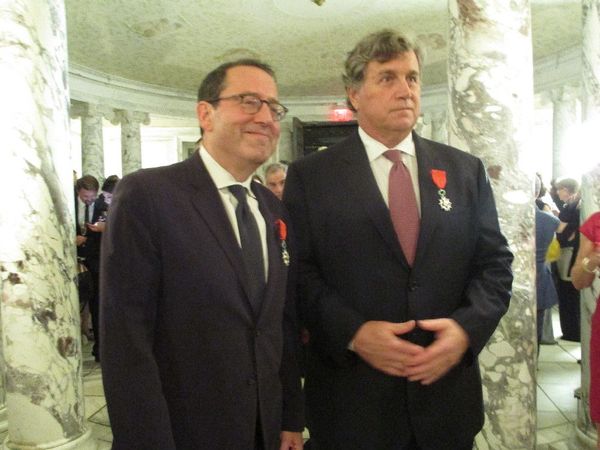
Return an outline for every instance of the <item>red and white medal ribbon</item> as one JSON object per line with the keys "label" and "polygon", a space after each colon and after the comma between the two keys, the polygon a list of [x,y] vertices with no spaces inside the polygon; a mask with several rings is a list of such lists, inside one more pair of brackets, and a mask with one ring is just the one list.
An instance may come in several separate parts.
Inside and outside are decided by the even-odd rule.
{"label": "red and white medal ribbon", "polygon": [[285,265],[288,266],[290,265],[290,257],[289,253],[287,249],[287,226],[283,220],[279,219],[275,222],[277,230],[278,236],[280,240],[281,254],[282,260]]}
{"label": "red and white medal ribbon", "polygon": [[447,181],[446,175],[446,171],[442,170],[432,169],[431,172],[432,179],[434,183],[438,188],[439,201],[438,203],[441,209],[445,211],[450,211],[452,208],[452,203],[446,195],[445,189]]}

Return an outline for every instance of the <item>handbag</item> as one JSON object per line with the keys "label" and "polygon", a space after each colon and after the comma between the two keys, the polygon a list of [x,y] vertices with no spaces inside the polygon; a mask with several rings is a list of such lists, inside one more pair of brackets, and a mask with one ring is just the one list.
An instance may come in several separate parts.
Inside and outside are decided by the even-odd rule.
{"label": "handbag", "polygon": [[549,246],[548,247],[545,257],[545,261],[548,263],[558,261],[561,252],[560,245],[556,236],[554,236]]}

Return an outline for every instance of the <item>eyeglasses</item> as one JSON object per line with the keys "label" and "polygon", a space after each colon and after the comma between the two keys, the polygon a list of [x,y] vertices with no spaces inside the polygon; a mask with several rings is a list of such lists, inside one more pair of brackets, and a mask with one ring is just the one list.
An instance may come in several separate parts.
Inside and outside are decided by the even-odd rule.
{"label": "eyeglasses", "polygon": [[234,100],[239,102],[243,111],[248,114],[255,114],[259,112],[263,103],[267,105],[271,113],[273,120],[280,121],[285,117],[288,111],[286,107],[274,100],[264,100],[253,94],[238,94],[219,98],[206,101],[209,103],[216,103],[225,100]]}

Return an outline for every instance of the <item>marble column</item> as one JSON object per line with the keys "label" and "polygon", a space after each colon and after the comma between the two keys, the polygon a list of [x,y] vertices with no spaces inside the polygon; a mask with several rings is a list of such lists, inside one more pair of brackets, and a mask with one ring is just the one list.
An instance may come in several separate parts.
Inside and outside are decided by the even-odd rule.
{"label": "marble column", "polygon": [[[583,129],[591,131],[586,135],[593,136],[600,125],[600,0],[583,0],[583,39],[582,43],[583,51]],[[600,281],[596,280],[595,285],[581,292],[581,335],[582,355],[581,378],[581,396],[578,403],[578,410],[576,426],[576,437],[581,448],[592,449],[596,448],[596,429],[590,418],[589,403],[589,390],[590,382],[589,359],[590,351],[589,347],[591,318],[596,308],[596,300],[600,292]],[[585,174],[582,179],[582,200],[581,217],[583,221],[593,213],[600,210],[600,163],[595,169]],[[590,147],[595,146],[594,142],[589,142]]]}
{"label": "marble column", "polygon": [[552,178],[556,179],[567,176],[573,175],[568,173],[568,166],[567,159],[573,156],[569,151],[569,131],[577,122],[577,105],[576,90],[568,86],[555,89],[551,93],[553,105],[553,155]]}
{"label": "marble column", "polygon": [[0,99],[0,131],[3,141],[0,169],[0,192],[8,193],[0,211],[0,263],[2,343],[5,369],[4,375],[8,418],[8,435],[2,447],[9,449],[91,449],[96,447],[85,424],[78,300],[75,283],[76,269],[72,213],[73,191],[71,168],[68,158],[69,136],[65,10],[63,0],[14,0],[3,3],[0,24],[3,44],[0,48]]}
{"label": "marble column", "polygon": [[116,119],[121,125],[122,166],[122,176],[135,171],[142,167],[141,148],[141,124],[147,125],[150,123],[148,114],[140,112],[120,110],[116,112]]}
{"label": "marble column", "polygon": [[[4,384],[4,375],[6,371],[4,363],[4,358],[2,350],[2,345],[0,345],[0,433],[6,432],[8,428],[8,424],[6,402],[6,394]],[[0,280],[0,298],[2,298],[2,285]],[[0,319],[0,336],[2,336],[2,324]]]}
{"label": "marble column", "polygon": [[533,169],[526,166],[533,112],[533,75],[530,8],[528,0],[501,2],[482,0],[450,0],[449,85],[450,102],[448,123],[450,144],[480,157],[487,168],[494,191],[501,227],[515,255],[513,293],[509,310],[479,357],[482,377],[486,420],[483,430],[476,438],[476,449],[502,450],[534,449],[536,432],[535,374],[536,344],[536,320],[534,242],[534,214]]}
{"label": "marble column", "polygon": [[437,142],[448,143],[448,132],[446,124],[447,119],[447,115],[446,111],[438,111],[431,114],[431,139]]}
{"label": "marble column", "polygon": [[110,114],[111,110],[107,108],[92,103],[72,102],[71,109],[71,117],[79,117],[81,120],[81,148],[82,172],[79,176],[86,175],[91,175],[98,179],[101,184],[104,179],[104,157],[103,134],[103,118]]}
{"label": "marble column", "polygon": [[583,119],[588,123],[592,121],[596,123],[600,120],[600,0],[583,0],[583,9],[582,13],[583,27],[583,38],[582,42],[583,56],[582,60],[583,82]]}

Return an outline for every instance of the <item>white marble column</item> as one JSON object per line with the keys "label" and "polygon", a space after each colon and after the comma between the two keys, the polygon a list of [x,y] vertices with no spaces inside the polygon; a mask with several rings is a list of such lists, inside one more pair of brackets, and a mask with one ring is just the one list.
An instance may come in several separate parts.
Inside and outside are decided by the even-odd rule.
{"label": "white marble column", "polygon": [[446,124],[447,120],[447,111],[438,111],[431,114],[431,139],[437,142],[448,143],[448,132]]}
{"label": "white marble column", "polygon": [[[593,137],[600,124],[600,0],[583,0],[583,66],[583,128],[595,131],[587,134]],[[596,300],[600,292],[600,281],[596,280],[595,286],[581,291],[581,335],[582,355],[581,378],[581,397],[578,404],[577,427],[576,435],[581,448],[594,449],[596,441],[596,428],[590,419],[589,402],[589,392],[590,380],[589,359],[590,351],[589,347],[591,318],[596,308]],[[595,169],[585,174],[582,180],[582,200],[581,217],[583,221],[593,213],[600,210],[600,164]],[[589,146],[594,146],[595,142],[589,142]]]}
{"label": "white marble column", "polygon": [[101,184],[104,179],[104,156],[103,133],[103,118],[112,119],[112,110],[92,103],[72,102],[71,107],[70,114],[72,118],[79,117],[81,121],[81,140],[82,172],[79,176],[86,175],[91,175],[98,179]]}
{"label": "white marble column", "polygon": [[[4,357],[2,349],[2,345],[0,343],[0,433],[6,432],[8,428],[8,424],[6,402],[6,395],[4,383],[4,375],[6,372],[4,361]],[[2,296],[2,284],[0,280],[0,299]],[[0,336],[2,336],[2,322],[0,319]]]}
{"label": "white marble column", "polygon": [[583,9],[582,13],[583,25],[583,39],[582,43],[583,55],[583,62],[582,66],[583,76],[583,117],[586,122],[594,121],[596,124],[600,118],[600,0],[583,0]]}
{"label": "white marble column", "polygon": [[571,143],[569,141],[569,131],[577,122],[577,104],[576,89],[568,86],[564,86],[553,90],[551,94],[553,105],[553,153],[552,178],[556,179],[567,176],[573,175],[568,173],[568,158],[572,157],[572,153],[568,151]]}
{"label": "white marble column", "polygon": [[0,21],[3,43],[0,47],[0,99],[0,131],[3,141],[0,169],[0,192],[8,193],[0,210],[0,263],[2,343],[5,366],[5,386],[8,417],[8,436],[2,448],[15,449],[91,449],[96,447],[85,427],[78,300],[75,284],[75,263],[74,230],[70,205],[73,201],[72,175],[68,156],[69,138],[66,31],[63,0],[13,0],[2,2]]}
{"label": "white marble column", "polygon": [[533,87],[530,6],[528,0],[505,2],[482,0],[450,0],[449,86],[450,104],[448,125],[450,144],[480,157],[486,166],[493,186],[501,227],[515,255],[513,293],[509,310],[479,358],[483,384],[486,421],[483,429],[476,439],[476,449],[503,450],[534,449],[536,436],[535,371],[536,350],[533,169],[524,167],[529,146],[533,107]]}
{"label": "white marble column", "polygon": [[147,125],[150,123],[148,114],[143,112],[119,110],[117,111],[115,120],[121,124],[122,165],[122,176],[135,171],[142,167],[141,148],[141,124]]}

